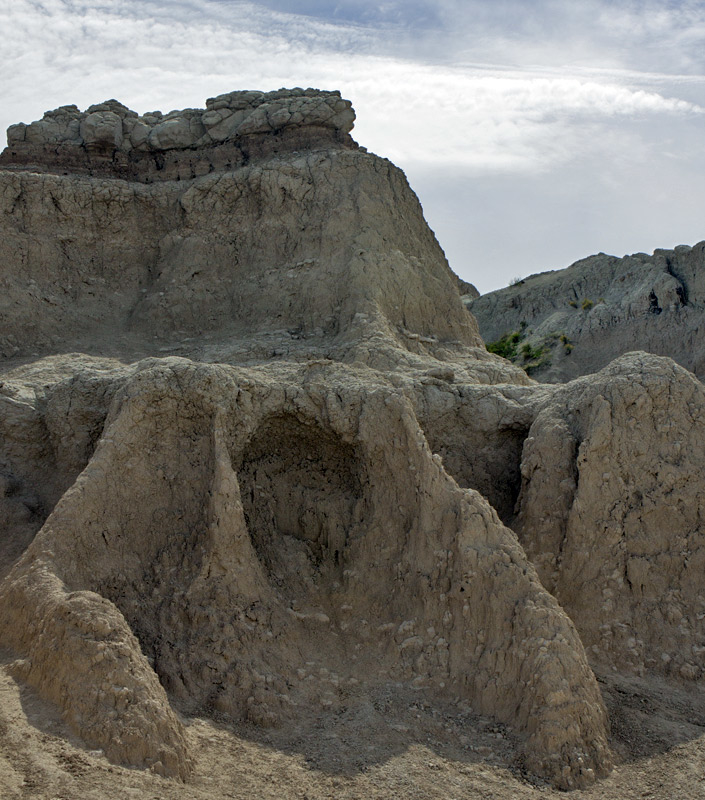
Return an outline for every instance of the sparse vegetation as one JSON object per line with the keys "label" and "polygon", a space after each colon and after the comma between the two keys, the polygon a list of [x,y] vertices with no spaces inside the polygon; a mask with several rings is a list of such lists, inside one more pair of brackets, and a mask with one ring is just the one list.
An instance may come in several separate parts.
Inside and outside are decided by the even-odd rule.
{"label": "sparse vegetation", "polygon": [[592,300],[586,298],[582,300],[581,306],[582,310],[588,310],[592,308],[594,304]]}
{"label": "sparse vegetation", "polygon": [[524,283],[524,280],[519,276],[512,278],[509,283],[509,287],[510,286],[520,285]]}
{"label": "sparse vegetation", "polygon": [[[515,363],[521,358],[520,366],[529,374],[537,369],[550,363],[550,348],[546,340],[540,344],[536,345],[526,342],[519,347],[525,336],[526,323],[521,323],[521,331],[514,331],[503,335],[500,339],[486,344],[487,351],[499,355]],[[556,335],[552,337],[555,342]]]}
{"label": "sparse vegetation", "polygon": [[531,343],[526,343],[522,346],[521,350],[524,361],[529,361],[539,359],[543,355],[544,351],[544,347],[540,346],[536,347],[532,347]]}
{"label": "sparse vegetation", "polygon": [[490,352],[501,356],[510,360],[514,359],[517,355],[517,348],[519,343],[523,337],[520,332],[515,331],[503,335],[500,339],[486,344],[486,349]]}
{"label": "sparse vegetation", "polygon": [[569,300],[568,303],[568,305],[574,308],[577,308],[577,302],[574,300]]}

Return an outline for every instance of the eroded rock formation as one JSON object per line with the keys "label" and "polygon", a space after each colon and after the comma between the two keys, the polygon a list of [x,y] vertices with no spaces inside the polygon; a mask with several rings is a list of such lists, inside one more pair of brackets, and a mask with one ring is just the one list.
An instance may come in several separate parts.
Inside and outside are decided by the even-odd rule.
{"label": "eroded rock formation", "polygon": [[[0,540],[0,642],[18,655],[12,671],[61,708],[76,732],[109,758],[187,779],[192,762],[179,714],[210,713],[259,725],[288,725],[312,705],[334,710],[391,681],[432,697],[461,698],[518,731],[525,769],[565,789],[588,784],[611,769],[606,712],[579,636],[596,662],[693,681],[702,675],[696,575],[702,536],[697,450],[705,404],[700,385],[670,363],[639,356],[616,363],[598,378],[560,388],[535,384],[523,371],[486,352],[452,274],[401,171],[350,141],[351,111],[336,93],[233,93],[210,103],[207,112],[175,112],[164,122],[137,117],[111,101],[82,113],[72,110],[12,132],[2,184],[3,380],[0,390],[0,505],[5,521]],[[652,580],[673,594],[660,635],[650,638],[642,616],[654,608]],[[147,185],[160,147],[191,170]],[[570,582],[587,547],[595,551],[590,583]],[[248,136],[249,160],[227,161]],[[603,523],[592,506],[612,501]],[[606,431],[644,428],[641,438]],[[665,502],[681,509],[679,518],[662,512]],[[152,132],[135,140],[138,121]],[[659,646],[657,664],[645,652]]]}
{"label": "eroded rock formation", "polygon": [[75,105],[67,105],[46,113],[43,118],[28,125],[19,123],[7,129],[8,147],[0,156],[0,167],[13,169],[18,167],[62,174],[108,175],[143,182],[191,178],[218,170],[229,170],[244,165],[252,158],[338,144],[348,147],[357,147],[349,135],[355,118],[350,102],[341,98],[339,92],[323,92],[312,89],[282,90],[273,92],[237,91],[208,99],[205,109],[176,110],[167,114],[157,111],[139,115],[116,100],[109,100],[92,106],[82,113]]}
{"label": "eroded rock formation", "polygon": [[705,487],[699,477],[705,439],[705,389],[699,381],[669,360],[639,352],[620,358],[596,375],[574,381],[557,391],[535,418],[522,454],[523,487],[514,526],[545,587],[557,597],[579,629],[584,644],[598,661],[639,674],[663,672],[690,680],[700,680],[705,672],[705,591],[701,582],[705,560]]}
{"label": "eroded rock formation", "polygon": [[[705,375],[705,338],[703,334],[705,298],[705,241],[692,247],[680,246],[672,250],[656,250],[651,256],[641,253],[619,258],[601,253],[582,260],[563,270],[532,275],[508,287],[477,298],[466,297],[468,307],[477,319],[485,342],[493,342],[508,334],[517,333],[522,337],[515,360],[520,365],[529,364],[532,377],[542,381],[561,382],[597,371],[622,354],[636,349],[670,357],[702,379]],[[542,351],[538,358],[525,359],[521,349],[527,344]]]}

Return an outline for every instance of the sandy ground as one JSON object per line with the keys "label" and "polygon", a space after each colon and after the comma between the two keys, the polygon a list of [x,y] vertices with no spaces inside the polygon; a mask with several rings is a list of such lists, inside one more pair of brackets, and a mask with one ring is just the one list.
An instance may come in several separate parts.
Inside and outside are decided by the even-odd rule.
{"label": "sandy ground", "polygon": [[567,794],[527,782],[517,765],[515,741],[510,730],[459,705],[431,705],[412,691],[396,685],[380,687],[374,695],[357,699],[338,714],[313,712],[294,729],[264,730],[248,725],[226,725],[212,719],[185,718],[196,759],[196,772],[186,785],[148,772],[111,765],[99,751],[89,751],[67,729],[56,710],[9,676],[10,653],[4,652],[0,661],[0,799],[45,798],[52,800],[96,800],[106,798],[139,798],[143,800],[202,800],[214,798],[297,800],[403,798],[458,800],[469,798],[603,798],[611,800],[705,798],[705,694],[700,690],[675,688],[666,684],[613,676],[599,678],[610,711],[617,766],[612,775],[588,790]]}

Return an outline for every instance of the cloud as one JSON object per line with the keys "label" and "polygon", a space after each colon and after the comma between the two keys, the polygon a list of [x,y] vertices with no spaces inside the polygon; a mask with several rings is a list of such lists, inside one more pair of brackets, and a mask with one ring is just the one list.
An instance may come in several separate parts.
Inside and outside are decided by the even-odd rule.
{"label": "cloud", "polygon": [[332,3],[327,0],[302,0],[293,3],[288,0],[261,0],[258,4],[274,10],[313,16],[331,21],[353,22],[358,24],[393,25],[417,29],[431,25],[436,27],[440,22],[439,3],[429,0],[387,0],[383,2],[376,0],[342,0]]}
{"label": "cloud", "polygon": [[[354,136],[372,151],[391,158],[425,187],[427,214],[435,219],[445,185],[473,206],[457,180],[484,185],[510,177],[545,198],[554,197],[547,184],[569,174],[575,192],[599,202],[608,195],[614,211],[614,227],[626,213],[617,198],[638,202],[619,182],[637,182],[645,169],[658,169],[669,186],[669,175],[703,174],[702,138],[705,98],[703,33],[705,13],[701,3],[610,2],[585,0],[569,4],[552,0],[480,2],[476,0],[418,0],[411,2],[246,2],[239,0],[101,0],[16,0],[0,8],[4,45],[0,60],[5,80],[0,126],[39,118],[46,109],[71,102],[83,107],[113,96],[139,111],[204,105],[205,97],[239,88],[274,89],[293,85],[338,88],[353,101],[358,117]],[[675,197],[669,217],[690,217],[684,201]],[[555,215],[563,206],[546,200],[546,214]],[[450,230],[443,235],[463,250],[457,233]]]}
{"label": "cloud", "polygon": [[74,102],[85,105],[113,95],[142,111],[161,106],[202,105],[206,95],[241,87],[277,88],[294,83],[339,88],[355,103],[359,118],[357,133],[364,145],[402,162],[450,163],[477,171],[543,169],[570,158],[586,122],[617,116],[701,113],[695,103],[613,81],[613,76],[591,77],[553,73],[549,70],[437,65],[375,54],[370,33],[353,26],[340,26],[278,14],[249,3],[215,3],[198,0],[167,4],[109,0],[99,7],[75,0],[45,0],[41,3],[18,0],[4,20],[10,28],[5,71],[13,76],[4,112],[26,105],[33,94],[40,105]]}

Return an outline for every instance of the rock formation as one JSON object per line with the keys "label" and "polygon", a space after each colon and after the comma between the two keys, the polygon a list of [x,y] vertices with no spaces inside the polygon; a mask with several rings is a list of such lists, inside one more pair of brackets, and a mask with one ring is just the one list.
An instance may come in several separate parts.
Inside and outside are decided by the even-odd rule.
{"label": "rock formation", "polygon": [[[698,453],[705,403],[699,384],[669,362],[637,355],[616,363],[597,378],[560,387],[537,385],[520,369],[486,351],[452,274],[401,171],[351,141],[352,111],[336,93],[234,93],[209,102],[207,110],[138,117],[112,101],[81,113],[71,107],[12,131],[2,162],[3,373],[0,388],[0,504],[5,522],[0,538],[0,643],[16,653],[12,673],[60,707],[77,734],[112,759],[188,780],[192,762],[180,715],[207,713],[264,726],[288,725],[313,705],[334,711],[391,681],[432,697],[461,698],[519,732],[524,769],[566,789],[588,784],[611,769],[606,712],[580,636],[594,663],[692,681],[701,677],[698,571],[702,537]],[[659,633],[649,633],[645,615],[654,609],[653,582],[671,595]],[[595,551],[590,583],[575,582],[587,547]],[[665,502],[680,510],[664,517]]]}
{"label": "rock formation", "polygon": [[[511,333],[519,334],[520,343],[513,361],[529,367],[532,377],[543,381],[562,382],[600,369],[620,355],[636,349],[670,357],[702,379],[705,375],[705,241],[692,247],[680,246],[672,250],[656,250],[652,256],[641,253],[619,258],[602,253],[582,260],[563,270],[532,275],[506,288],[475,298],[466,298],[468,307],[476,318],[485,341],[494,342]],[[533,352],[526,359],[522,349],[527,345],[541,354],[535,358]]]}
{"label": "rock formation", "polygon": [[91,106],[83,113],[73,104],[46,113],[43,118],[28,125],[20,123],[8,128],[8,147],[0,157],[0,166],[69,174],[105,175],[143,182],[188,179],[215,171],[235,169],[256,157],[341,143],[348,147],[357,147],[349,135],[355,118],[350,102],[341,98],[339,92],[295,89],[270,92],[238,91],[208,99],[205,109],[176,110],[166,114],[157,111],[139,115],[114,99]]}
{"label": "rock formation", "polygon": [[661,673],[699,681],[705,672],[705,590],[701,581],[705,559],[705,486],[700,478],[705,436],[705,386],[669,359],[634,352],[617,360],[596,375],[579,379],[560,388],[540,410],[530,428],[521,458],[522,489],[513,526],[546,587],[553,593],[574,621],[594,660],[641,675]]}

